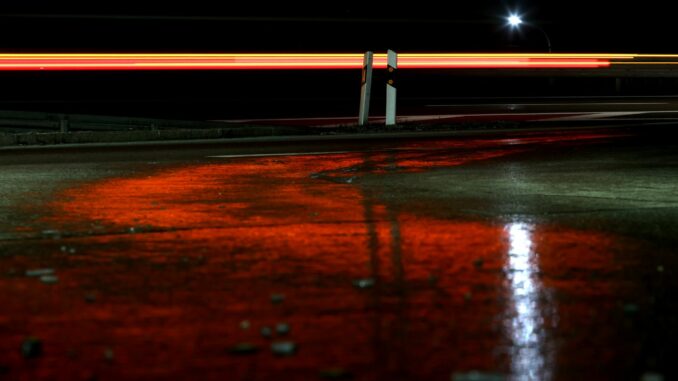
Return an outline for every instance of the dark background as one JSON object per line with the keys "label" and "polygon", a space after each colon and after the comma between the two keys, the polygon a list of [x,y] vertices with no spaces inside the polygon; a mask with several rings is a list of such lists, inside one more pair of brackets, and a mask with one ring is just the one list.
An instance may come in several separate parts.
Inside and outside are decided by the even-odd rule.
{"label": "dark background", "polygon": [[511,11],[524,15],[525,20],[541,26],[551,37],[555,51],[668,52],[678,52],[678,39],[672,38],[675,33],[674,14],[669,2],[649,1],[617,2],[591,1],[449,1],[413,1],[404,6],[388,2],[364,2],[352,1],[303,3],[243,1],[186,1],[180,2],[116,1],[67,2],[51,1],[4,1],[0,8],[0,49],[7,51],[49,50],[68,51],[292,51],[362,51],[368,49],[382,50],[388,48],[404,50],[463,51],[490,51],[511,49],[545,50],[545,43],[533,28],[526,27],[510,39],[504,17]]}
{"label": "dark background", "polygon": [[[526,21],[545,30],[551,38],[554,52],[678,53],[673,11],[667,2],[533,1],[516,2],[494,1],[414,1],[401,6],[390,2],[370,2],[366,4],[356,1],[301,3],[275,2],[188,1],[180,3],[131,1],[93,2],[17,1],[0,5],[0,52],[352,52],[396,50],[400,51],[479,52],[546,52],[546,40],[536,27],[526,25],[516,32],[507,27],[505,17],[510,12],[520,13]],[[354,112],[358,91],[359,74],[351,71],[311,72],[192,72],[0,73],[0,109],[120,114],[194,118],[210,118],[345,114]],[[606,94],[614,89],[613,79],[549,82],[544,79],[467,79],[458,72],[402,73],[402,97],[533,96],[568,94],[589,95]],[[642,86],[625,86],[630,91],[639,88],[672,93],[673,83],[646,81]]]}

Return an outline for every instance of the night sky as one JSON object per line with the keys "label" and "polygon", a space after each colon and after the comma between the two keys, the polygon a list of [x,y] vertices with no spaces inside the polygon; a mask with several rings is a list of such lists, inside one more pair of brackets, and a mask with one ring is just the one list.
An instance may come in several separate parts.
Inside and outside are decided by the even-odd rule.
{"label": "night sky", "polygon": [[545,38],[534,28],[525,25],[520,33],[509,33],[504,17],[510,10],[522,14],[526,20],[543,28],[551,37],[554,52],[607,52],[678,53],[678,39],[674,38],[674,14],[667,3],[656,1],[630,2],[580,1],[424,1],[411,1],[409,6],[397,6],[389,2],[363,2],[355,1],[302,3],[278,2],[271,4],[253,1],[238,3],[230,1],[190,1],[181,3],[137,1],[95,2],[66,2],[42,1],[3,3],[0,10],[0,49],[10,52],[49,51],[212,51],[216,52],[293,51],[305,52],[383,50],[389,48],[405,51],[536,51],[546,51]]}

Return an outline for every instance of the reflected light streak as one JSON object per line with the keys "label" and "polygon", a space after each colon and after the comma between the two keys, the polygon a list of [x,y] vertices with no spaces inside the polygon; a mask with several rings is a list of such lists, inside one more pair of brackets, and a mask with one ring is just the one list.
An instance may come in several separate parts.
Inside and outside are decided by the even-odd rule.
{"label": "reflected light streak", "polygon": [[513,378],[517,380],[547,380],[551,378],[550,371],[546,368],[545,354],[543,318],[540,313],[539,296],[542,287],[537,277],[538,270],[532,240],[532,227],[523,223],[512,223],[507,226],[507,230],[510,244],[508,259],[505,270],[508,275],[510,291],[510,298],[514,308],[507,319],[507,326],[512,343],[511,360],[511,369]]}

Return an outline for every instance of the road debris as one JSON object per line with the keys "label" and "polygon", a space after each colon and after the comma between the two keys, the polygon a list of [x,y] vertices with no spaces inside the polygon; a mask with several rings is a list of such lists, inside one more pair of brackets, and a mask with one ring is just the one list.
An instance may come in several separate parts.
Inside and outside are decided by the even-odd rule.
{"label": "road debris", "polygon": [[48,275],[52,275],[55,274],[55,270],[51,268],[40,268],[42,269],[37,269],[27,270],[25,274],[26,274],[27,277],[40,277]]}
{"label": "road debris", "polygon": [[36,358],[42,355],[43,347],[42,342],[38,339],[34,337],[29,337],[23,341],[21,346],[21,350],[23,357],[28,359],[32,358]]}
{"label": "road debris", "polygon": [[279,356],[291,356],[295,354],[297,350],[296,342],[288,341],[278,341],[271,344],[271,350],[274,355]]}
{"label": "road debris", "polygon": [[373,287],[376,283],[376,280],[373,278],[360,278],[362,279],[357,279],[352,282],[354,287],[361,289],[365,289]]}
{"label": "road debris", "polygon": [[267,326],[265,326],[260,329],[260,331],[261,335],[266,338],[271,338],[272,336],[272,332],[273,332],[271,328]]}
{"label": "road debris", "polygon": [[54,284],[58,283],[59,279],[56,275],[44,275],[39,278],[42,283],[47,284]]}
{"label": "road debris", "polygon": [[291,330],[290,326],[288,324],[284,323],[278,323],[276,326],[276,332],[280,335],[284,335],[288,334]]}

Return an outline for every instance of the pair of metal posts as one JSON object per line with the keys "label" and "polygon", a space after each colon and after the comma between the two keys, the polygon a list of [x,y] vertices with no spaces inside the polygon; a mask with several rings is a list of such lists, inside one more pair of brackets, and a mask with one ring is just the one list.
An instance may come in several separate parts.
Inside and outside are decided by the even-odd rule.
{"label": "pair of metal posts", "polygon": [[[396,105],[397,91],[396,87],[397,55],[396,51],[388,50],[387,59],[387,75],[386,106],[385,125],[391,126],[396,124]],[[359,126],[368,125],[370,99],[371,95],[372,75],[373,67],[373,52],[367,51],[364,56],[362,76],[361,96],[359,118]]]}

